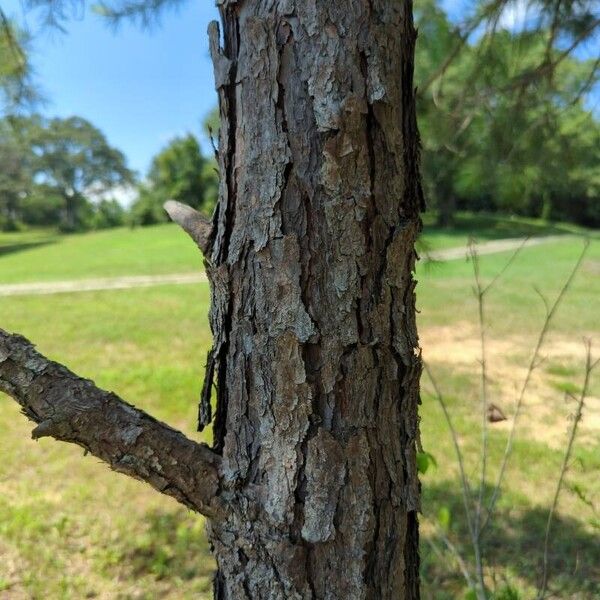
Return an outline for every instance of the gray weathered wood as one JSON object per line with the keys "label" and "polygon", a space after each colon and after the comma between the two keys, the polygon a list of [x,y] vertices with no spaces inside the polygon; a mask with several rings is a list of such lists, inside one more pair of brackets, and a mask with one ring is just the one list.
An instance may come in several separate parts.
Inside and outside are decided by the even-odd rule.
{"label": "gray weathered wood", "polygon": [[191,207],[175,200],[167,200],[163,206],[169,217],[183,229],[192,239],[203,253],[207,251],[212,231],[212,226],[209,220],[200,213]]}

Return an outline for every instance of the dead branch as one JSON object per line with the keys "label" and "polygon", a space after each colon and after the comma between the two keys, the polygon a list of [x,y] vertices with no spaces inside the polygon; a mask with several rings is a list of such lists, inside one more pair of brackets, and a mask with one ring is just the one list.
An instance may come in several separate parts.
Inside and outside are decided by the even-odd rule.
{"label": "dead branch", "polygon": [[208,252],[212,231],[212,225],[209,220],[196,210],[189,206],[174,200],[169,200],[164,203],[163,207],[171,219],[181,227],[193,240],[204,254]]}

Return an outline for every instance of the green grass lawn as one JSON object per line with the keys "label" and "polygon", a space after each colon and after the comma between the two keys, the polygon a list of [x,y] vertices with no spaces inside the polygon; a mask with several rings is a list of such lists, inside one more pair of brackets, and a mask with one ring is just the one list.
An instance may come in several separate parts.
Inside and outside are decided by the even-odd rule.
{"label": "green grass lawn", "polygon": [[[22,417],[15,402],[0,398],[0,541],[0,591],[28,598],[208,598],[213,562],[208,553],[202,519],[136,481],[113,473],[91,456],[83,458],[81,449],[44,440],[34,443],[30,440],[31,425]],[[36,341],[40,350],[85,375],[196,439],[200,436],[195,431],[196,409],[210,335],[206,320],[209,298],[208,285],[163,287],[122,291],[0,299],[0,327],[20,332]]]}
{"label": "green grass lawn", "polygon": [[509,238],[518,238],[534,236],[581,235],[598,237],[597,233],[572,224],[562,223],[551,223],[538,219],[519,217],[508,217],[489,214],[460,212],[455,215],[455,222],[451,228],[437,227],[435,223],[436,213],[425,213],[423,217],[424,229],[422,239],[424,250],[438,250],[451,247],[466,246],[471,237],[480,242]]}
{"label": "green grass lawn", "polygon": [[[203,520],[142,484],[111,472],[77,448],[43,439],[36,443],[30,440],[31,427],[14,402],[0,399],[0,598],[208,598],[213,564],[206,543]],[[73,294],[0,298],[0,327],[19,332],[35,341],[41,351],[199,440],[195,429],[196,409],[210,336],[207,320],[209,289],[205,284]],[[546,359],[536,373],[521,425],[499,512],[486,538],[487,578],[500,588],[507,582],[521,590],[521,598],[532,598],[539,572],[545,522],[573,405],[564,402],[562,389],[581,385],[584,334],[600,341],[597,300],[600,289],[600,242],[594,240],[580,272],[562,306],[547,345]],[[119,230],[57,238],[48,232],[0,236],[0,282],[192,271],[203,267],[193,243],[171,225],[139,230]],[[418,309],[424,354],[442,385],[465,452],[468,475],[475,479],[478,471],[479,417],[476,306],[472,293],[472,266],[465,261],[419,266]],[[533,288],[534,284],[551,299],[565,279],[580,250],[581,240],[569,238],[524,250],[487,299],[491,398],[511,415],[515,384],[521,377],[537,331],[543,321],[543,305]],[[580,438],[560,503],[551,548],[551,588],[557,598],[592,599],[600,597],[600,479],[600,431],[592,425],[600,418],[599,383],[596,375]],[[447,535],[467,560],[470,556],[451,441],[438,406],[425,383],[421,413],[422,444],[439,462],[423,476],[422,560],[425,598],[462,598],[466,590],[455,561],[435,531],[440,511],[451,514]],[[505,424],[491,427],[489,487],[492,483],[507,431]],[[506,253],[481,257],[482,276],[488,282],[510,256]],[[461,244],[469,235],[464,231],[455,237]],[[473,234],[485,239],[482,224]]]}
{"label": "green grass lawn", "polygon": [[[600,357],[600,322],[597,309],[600,292],[600,241],[592,240],[586,258],[559,309],[542,353],[543,361],[534,374],[518,429],[517,440],[496,518],[484,539],[488,581],[495,581],[507,600],[510,586],[520,591],[520,598],[534,598],[539,579],[545,526],[575,404],[565,400],[564,391],[578,392],[582,384],[585,352],[582,338],[587,337],[596,341],[595,357]],[[473,264],[465,260],[419,265],[417,303],[424,358],[429,363],[444,394],[465,454],[466,473],[476,482],[480,467],[480,356],[477,322],[477,303],[473,290]],[[568,277],[583,248],[583,238],[568,236],[563,240],[523,249],[511,266],[485,298],[489,398],[510,416],[546,311],[540,293],[551,303]],[[597,373],[591,381],[590,397],[581,424],[579,441],[567,475],[566,487],[561,496],[550,548],[551,589],[557,598],[600,598],[600,403],[600,378]],[[428,382],[424,380],[421,429],[424,448],[437,458],[439,466],[423,476],[422,565],[425,598],[450,599],[463,597],[464,585],[454,553],[447,551],[439,534],[439,511],[451,515],[448,537],[464,557],[472,558],[453,446],[441,411]],[[505,446],[509,423],[490,425],[489,466],[485,491],[489,498]],[[511,256],[510,252],[480,257],[483,285],[491,281]]]}
{"label": "green grass lawn", "polygon": [[133,229],[123,228],[80,234],[60,236],[47,231],[43,232],[36,231],[17,234],[0,234],[0,283],[8,283],[80,279],[84,278],[193,272],[203,269],[201,256],[192,241],[172,223],[150,227]]}
{"label": "green grass lawn", "polygon": [[[544,316],[544,305],[536,290],[542,293],[547,300],[552,301],[568,277],[583,248],[584,238],[568,237],[562,240],[523,249],[503,276],[498,280],[488,298],[489,327],[503,336],[513,333],[532,333],[540,329]],[[477,305],[473,291],[473,268],[471,262],[466,260],[454,260],[446,262],[419,264],[417,276],[421,284],[417,301],[418,307],[427,318],[427,324],[443,325],[449,317],[473,319],[476,315]],[[555,329],[565,334],[576,332],[579,337],[598,328],[598,299],[600,292],[600,240],[591,240],[585,260],[555,321]],[[504,252],[480,257],[482,279],[486,284],[501,270],[514,252]]]}
{"label": "green grass lawn", "polygon": [[[0,283],[67,280],[83,278],[194,272],[203,269],[201,258],[194,244],[172,223],[142,228],[122,228],[82,234],[59,235],[49,230],[37,230],[15,233],[0,233]],[[424,251],[463,246],[471,236],[482,242],[495,239],[536,235],[591,234],[576,226],[563,224],[548,224],[539,220],[458,213],[454,229],[437,228],[433,224],[433,215],[425,214],[425,227],[421,240]]]}

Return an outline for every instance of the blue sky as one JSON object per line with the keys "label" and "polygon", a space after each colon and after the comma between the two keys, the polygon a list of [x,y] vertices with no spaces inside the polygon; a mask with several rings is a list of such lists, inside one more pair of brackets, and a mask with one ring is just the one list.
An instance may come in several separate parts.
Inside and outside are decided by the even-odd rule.
{"label": "blue sky", "polygon": [[[32,12],[23,13],[19,0],[2,0],[3,9],[21,23],[25,22],[35,35],[32,48],[36,78],[49,101],[43,112],[49,115],[66,116],[77,114],[87,119],[104,131],[109,141],[125,153],[131,167],[144,174],[152,156],[174,136],[190,131],[200,136],[202,119],[216,103],[211,62],[208,53],[207,25],[218,14],[211,0],[197,0],[185,3],[179,10],[164,13],[160,26],[149,32],[124,22],[115,33],[96,15],[88,13],[81,18],[68,20],[65,34],[53,30],[39,29],[39,16]],[[207,140],[203,139],[203,148],[209,152]]]}

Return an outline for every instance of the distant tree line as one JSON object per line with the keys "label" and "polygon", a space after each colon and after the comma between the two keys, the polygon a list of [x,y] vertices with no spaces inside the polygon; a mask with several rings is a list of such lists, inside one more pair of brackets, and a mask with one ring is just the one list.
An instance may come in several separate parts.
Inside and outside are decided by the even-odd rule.
{"label": "distant tree line", "polygon": [[167,199],[177,200],[210,215],[217,201],[218,189],[218,176],[216,162],[213,158],[209,159],[203,156],[199,142],[195,136],[189,133],[184,136],[175,138],[153,158],[147,177],[138,187],[138,195],[131,208],[129,219],[132,225],[147,225],[169,220],[162,206]]}
{"label": "distant tree line", "polygon": [[[439,224],[450,224],[456,210],[500,212],[600,226],[600,122],[591,108],[592,89],[598,91],[599,58],[577,58],[572,50],[592,36],[600,20],[588,0],[560,3],[560,11],[539,12],[535,27],[499,27],[504,4],[480,0],[462,27],[449,19],[437,0],[416,0],[415,15],[419,32],[416,56],[416,78],[422,149],[422,168],[428,208],[436,210]],[[0,108],[6,116],[0,120],[0,230],[27,225],[47,225],[68,231],[124,225],[148,225],[167,220],[162,205],[166,199],[176,199],[209,214],[216,203],[218,182],[215,159],[203,156],[198,140],[192,133],[172,139],[153,159],[148,172],[140,182],[127,166],[123,154],[109,144],[102,132],[83,118],[51,119],[27,112],[39,94],[32,83],[26,36],[5,20],[0,35]],[[123,207],[113,196],[121,189],[135,190],[132,206]],[[206,133],[216,136],[219,115],[215,110],[205,120]]]}
{"label": "distant tree line", "polygon": [[[55,227],[64,232],[69,232],[126,225],[147,225],[167,220],[162,205],[166,199],[175,199],[209,213],[216,202],[218,179],[213,162],[204,157],[197,139],[191,133],[174,139],[154,157],[146,178],[138,184],[134,173],[127,167],[124,155],[109,144],[102,132],[83,118],[77,117],[48,119],[39,115],[13,116],[0,120],[0,230],[13,230],[25,225]],[[131,207],[125,207],[113,197],[120,191],[134,189],[136,198]]]}
{"label": "distant tree line", "polygon": [[110,146],[102,132],[84,119],[77,117],[48,119],[38,115],[28,116],[11,116],[0,121],[0,217],[0,225],[4,229],[16,229],[20,224],[39,225],[55,225],[65,233],[95,226],[110,226],[119,220],[120,208],[116,202],[104,198],[94,205],[89,199],[99,197],[118,186],[131,185],[134,180],[132,172],[127,168],[124,154]]}

